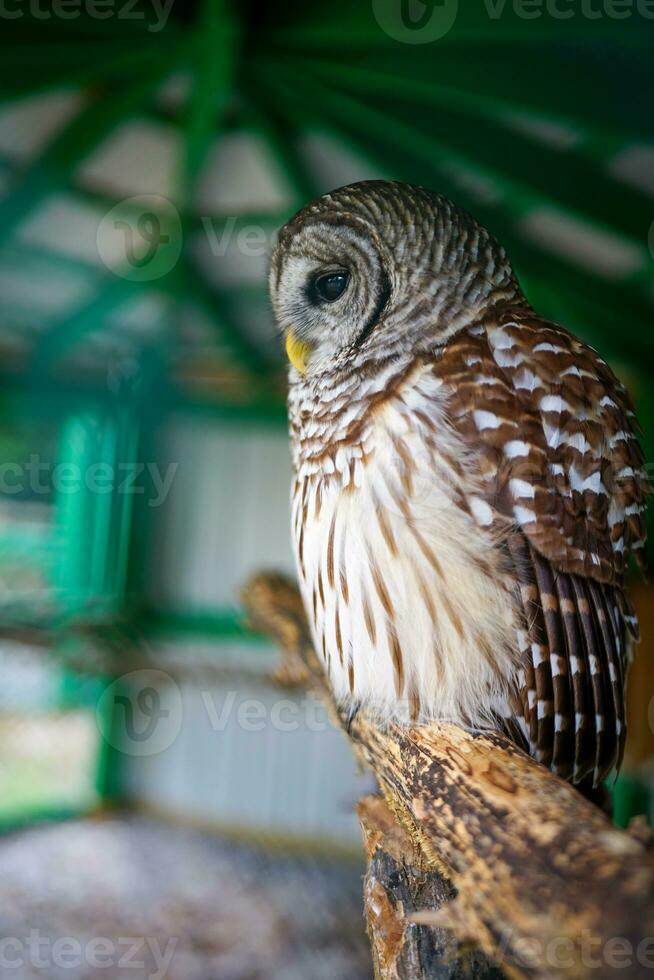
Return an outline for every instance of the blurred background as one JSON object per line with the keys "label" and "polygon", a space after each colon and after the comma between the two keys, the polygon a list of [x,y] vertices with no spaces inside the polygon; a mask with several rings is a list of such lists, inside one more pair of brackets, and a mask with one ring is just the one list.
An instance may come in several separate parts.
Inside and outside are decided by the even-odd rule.
{"label": "blurred background", "polygon": [[[507,246],[528,297],[541,313],[568,326],[601,350],[633,393],[649,460],[654,446],[652,367],[654,290],[654,139],[650,90],[654,14],[645,3],[482,2],[459,10],[456,0],[230,3],[226,0],[4,0],[0,8],[0,901],[0,976],[136,976],[238,980],[364,978],[371,974],[361,910],[362,857],[353,806],[363,787],[345,740],[310,697],[272,684],[277,653],[243,621],[237,592],[252,571],[272,567],[292,572],[288,527],[289,460],[284,409],[285,369],[265,290],[268,258],[277,228],[308,199],[336,186],[367,177],[396,177],[439,189],[470,211]],[[631,680],[629,757],[614,791],[617,822],[652,811],[654,591],[634,583],[645,638]]]}

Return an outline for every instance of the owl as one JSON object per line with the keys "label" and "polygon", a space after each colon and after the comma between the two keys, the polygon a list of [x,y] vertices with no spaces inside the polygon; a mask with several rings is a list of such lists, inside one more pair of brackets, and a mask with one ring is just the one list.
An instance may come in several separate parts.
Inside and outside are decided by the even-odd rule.
{"label": "owl", "polygon": [[293,468],[291,523],[300,586],[316,647],[338,702],[352,711],[363,709],[380,724],[448,721],[474,730],[503,729],[545,766],[576,785],[597,786],[621,762],[625,737],[625,676],[639,629],[624,584],[630,554],[643,564],[647,483],[632,405],[624,386],[597,352],[534,311],[523,294],[503,247],[469,215],[439,193],[394,181],[366,181],[339,189],[307,205],[281,229],[271,263],[270,296],[290,360],[289,415]]}

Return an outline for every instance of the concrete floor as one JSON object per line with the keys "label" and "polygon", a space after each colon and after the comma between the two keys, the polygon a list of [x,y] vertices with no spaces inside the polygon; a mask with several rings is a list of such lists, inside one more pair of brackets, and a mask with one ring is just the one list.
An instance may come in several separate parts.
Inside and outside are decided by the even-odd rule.
{"label": "concrete floor", "polygon": [[74,821],[24,830],[0,840],[0,977],[64,980],[242,980],[368,980],[372,972],[362,916],[361,882],[362,866],[325,857],[314,858],[258,848],[136,816]]}

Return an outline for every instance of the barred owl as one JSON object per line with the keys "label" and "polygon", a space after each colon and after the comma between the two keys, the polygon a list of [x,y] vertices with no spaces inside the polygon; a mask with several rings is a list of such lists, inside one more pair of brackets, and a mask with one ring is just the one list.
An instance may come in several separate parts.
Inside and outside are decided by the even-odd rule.
{"label": "barred owl", "polygon": [[625,736],[625,677],[638,627],[624,584],[628,557],[643,561],[646,479],[632,406],[625,388],[597,352],[531,309],[501,245],[471,217],[441,195],[398,182],[370,180],[339,189],[306,206],[281,230],[270,268],[271,299],[290,360],[289,414],[293,464],[292,529],[300,585],[316,646],[338,701],[384,720],[410,724],[433,720],[450,721],[473,729],[502,728],[558,775],[577,784],[598,785],[621,760]]}

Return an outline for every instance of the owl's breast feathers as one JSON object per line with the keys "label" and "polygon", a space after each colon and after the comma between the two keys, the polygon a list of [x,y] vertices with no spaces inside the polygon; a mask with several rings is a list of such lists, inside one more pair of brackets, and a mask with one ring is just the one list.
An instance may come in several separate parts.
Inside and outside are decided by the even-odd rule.
{"label": "owl's breast feathers", "polygon": [[289,402],[294,463],[293,525],[300,580],[317,647],[322,652],[337,696],[365,703],[387,717],[438,718],[483,726],[514,717],[531,752],[565,778],[598,783],[621,758],[624,740],[624,682],[630,636],[638,629],[623,587],[628,554],[642,557],[645,540],[644,514],[647,484],[628,394],[601,357],[564,331],[529,314],[465,328],[432,355],[391,359],[376,371],[350,375],[313,390],[300,383],[292,387]]}

